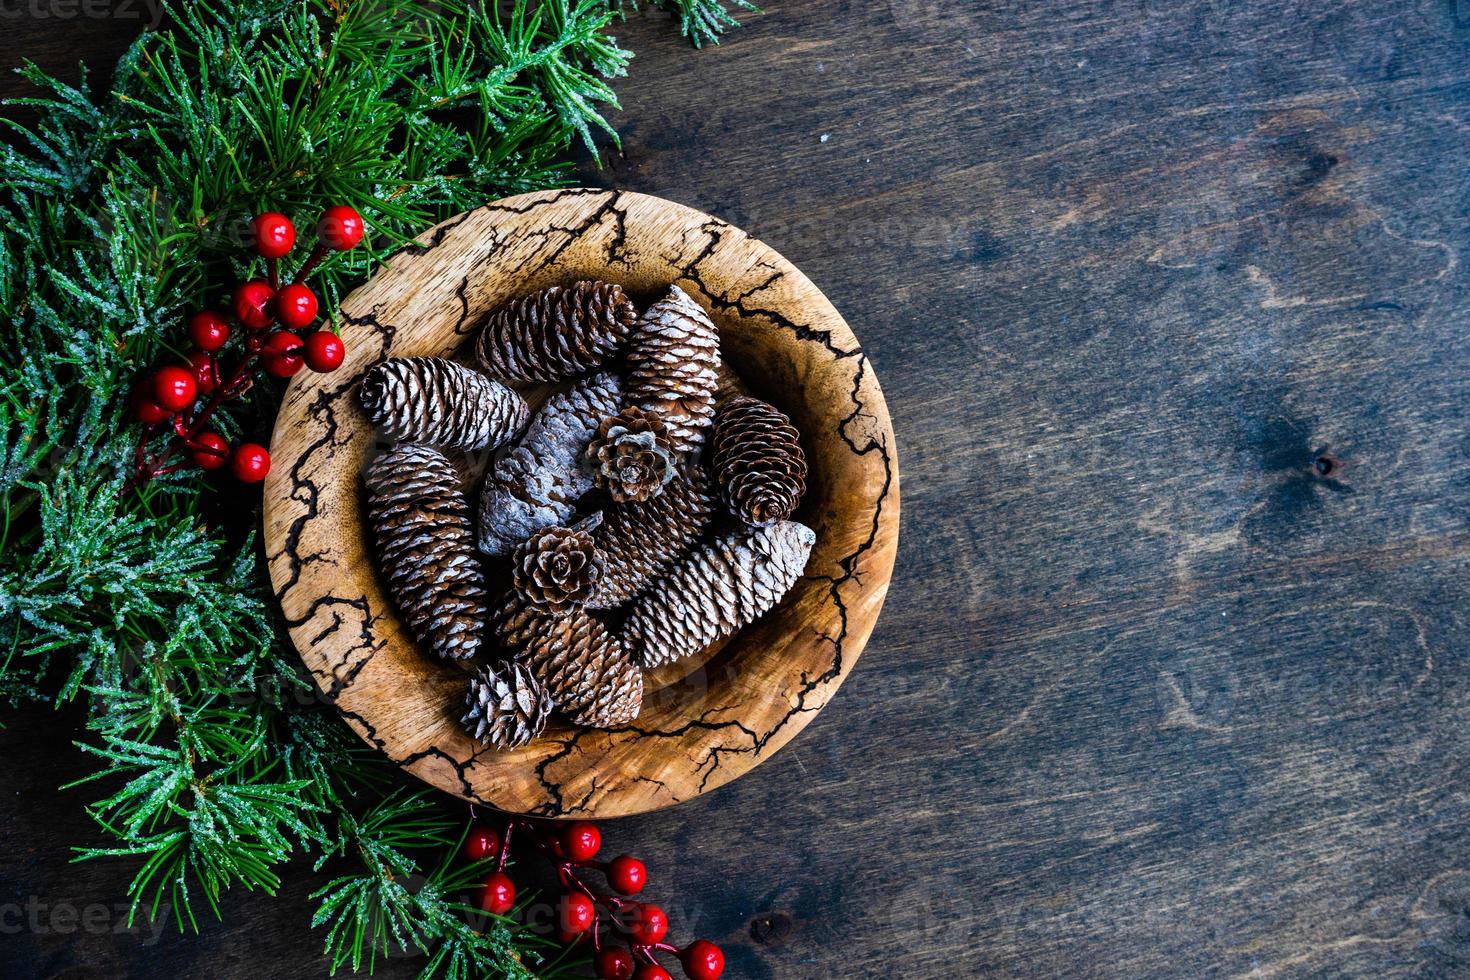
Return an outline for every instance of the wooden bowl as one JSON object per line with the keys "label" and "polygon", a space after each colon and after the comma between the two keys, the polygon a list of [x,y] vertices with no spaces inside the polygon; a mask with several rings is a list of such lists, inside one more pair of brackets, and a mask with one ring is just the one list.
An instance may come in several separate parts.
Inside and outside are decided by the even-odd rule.
{"label": "wooden bowl", "polygon": [[[397,254],[343,304],[339,317],[348,358],[335,374],[299,373],[287,391],[273,435],[264,520],[271,575],[291,636],[319,688],[361,736],[420,778],[445,791],[504,811],[553,817],[608,817],[654,810],[688,800],[748,771],[791,739],[826,705],[857,660],[886,595],[896,550],[899,519],[898,462],[890,420],[872,368],[839,313],[805,276],[774,251],[723,221],[656,197],[615,191],[572,189],[516,196],[449,219]],[[812,474],[798,519],[814,528],[818,538],[805,574],[781,605],[718,649],[653,674],[637,721],[611,731],[554,727],[524,749],[504,753],[481,748],[459,726],[467,682],[463,667],[432,660],[410,639],[376,572],[363,519],[360,471],[382,446],[354,398],[357,376],[386,356],[460,354],[490,311],[524,293],[588,277],[621,282],[642,306],[676,282],[706,308],[720,328],[723,355],[756,393],[782,407],[801,430]]]}

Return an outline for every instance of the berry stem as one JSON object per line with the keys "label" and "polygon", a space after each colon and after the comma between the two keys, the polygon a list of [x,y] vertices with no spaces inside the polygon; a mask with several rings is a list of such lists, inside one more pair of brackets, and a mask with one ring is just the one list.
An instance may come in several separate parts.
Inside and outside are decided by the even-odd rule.
{"label": "berry stem", "polygon": [[325,245],[318,243],[313,249],[305,262],[298,270],[293,281],[302,282],[326,257],[330,251]]}

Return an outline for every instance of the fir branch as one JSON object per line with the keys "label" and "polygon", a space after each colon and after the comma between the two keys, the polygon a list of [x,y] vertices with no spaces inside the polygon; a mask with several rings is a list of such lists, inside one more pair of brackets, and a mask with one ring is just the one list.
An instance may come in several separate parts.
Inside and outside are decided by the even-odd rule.
{"label": "fir branch", "polygon": [[[718,45],[722,34],[728,29],[739,26],[739,22],[727,8],[725,0],[651,0],[649,5],[676,13],[680,20],[680,30],[697,49],[706,43]],[[611,0],[611,7],[621,15],[626,8],[638,9],[638,0]],[[747,11],[759,12],[759,8],[749,0],[729,0],[730,4]]]}

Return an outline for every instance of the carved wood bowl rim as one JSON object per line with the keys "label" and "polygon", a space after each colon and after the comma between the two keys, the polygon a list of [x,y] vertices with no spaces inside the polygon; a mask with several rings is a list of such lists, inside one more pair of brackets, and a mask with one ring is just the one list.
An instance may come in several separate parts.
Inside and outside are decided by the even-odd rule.
{"label": "carved wood bowl rim", "polygon": [[[651,811],[686,801],[744,774],[786,744],[826,705],[858,659],[886,595],[898,542],[898,455],[888,412],[870,364],[841,315],[809,280],[775,251],[715,217],[656,197],[629,192],[571,188],[510,197],[450,218],[397,253],[342,304],[337,319],[349,354],[341,369],[327,376],[302,372],[288,387],[272,436],[272,467],[265,484],[265,540],[272,580],[291,637],[319,690],[358,734],[412,774],[448,793],[504,811],[550,817],[603,818]],[[361,515],[360,470],[383,444],[372,431],[355,399],[355,378],[385,356],[447,355],[464,349],[486,312],[510,297],[582,277],[622,282],[642,305],[676,282],[709,311],[720,328],[725,355],[754,390],[789,412],[800,429],[813,474],[798,518],[815,527],[818,539],[805,575],[780,606],[709,655],[652,678],[640,718],[611,732],[557,727],[523,749],[501,754],[478,746],[460,728],[466,673],[418,652],[377,580]]]}

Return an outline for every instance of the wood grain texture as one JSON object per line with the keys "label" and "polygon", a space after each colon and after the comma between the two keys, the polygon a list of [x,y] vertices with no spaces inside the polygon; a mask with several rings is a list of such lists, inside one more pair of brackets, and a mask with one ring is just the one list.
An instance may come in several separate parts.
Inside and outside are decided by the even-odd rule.
{"label": "wood grain texture", "polygon": [[[621,86],[624,151],[581,178],[674,198],[734,223],[783,252],[844,312],[881,376],[904,456],[904,531],[889,603],[837,702],[760,771],[679,808],[606,824],[609,848],[646,857],[676,933],[721,941],[738,980],[997,977],[1198,978],[1465,977],[1470,958],[1470,382],[1466,372],[1470,18],[1450,0],[1316,4],[1269,0],[805,3],[770,0],[720,47],[692,54],[650,13],[617,31],[639,53]],[[9,972],[19,977],[181,976],[317,978],[325,973],[305,896],[319,880],[302,867],[282,900],[235,893],[202,938],[20,932],[0,939]],[[130,866],[66,864],[67,846],[92,841],[77,793],[53,788],[87,769],[62,743],[77,718],[29,710],[0,734],[14,791],[0,795],[0,901],[98,902],[125,889]],[[14,60],[45,43],[55,65],[84,53],[63,29],[35,24],[9,35]],[[378,977],[413,978],[421,960],[380,965]],[[1311,464],[1324,448],[1346,464],[1325,478]]]}
{"label": "wood grain texture", "polygon": [[[883,398],[867,360],[840,315],[807,278],[775,252],[724,222],[659,198],[618,191],[568,189],[509,198],[450,219],[427,232],[345,300],[340,311],[348,359],[333,375],[297,374],[281,405],[271,446],[273,467],[264,489],[265,544],[274,583],[290,633],[320,690],[363,738],[419,777],[444,791],[506,811],[553,817],[612,817],[673,806],[724,784],[768,758],[816,716],[854,666],[882,606],[898,545],[898,455]],[[818,532],[805,574],[778,607],[709,654],[650,672],[639,718],[608,730],[555,726],[523,749],[500,751],[477,744],[462,727],[467,676],[463,665],[438,662],[412,640],[374,567],[359,475],[383,446],[354,395],[361,372],[389,357],[451,355],[467,359],[484,319],[514,299],[545,288],[590,279],[618,282],[645,308],[676,283],[704,306],[719,328],[722,355],[746,382],[793,417],[811,462],[807,494],[796,517]],[[467,491],[474,495],[488,453],[465,458]]]}

